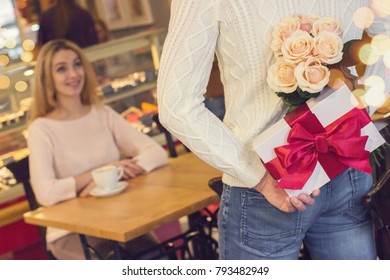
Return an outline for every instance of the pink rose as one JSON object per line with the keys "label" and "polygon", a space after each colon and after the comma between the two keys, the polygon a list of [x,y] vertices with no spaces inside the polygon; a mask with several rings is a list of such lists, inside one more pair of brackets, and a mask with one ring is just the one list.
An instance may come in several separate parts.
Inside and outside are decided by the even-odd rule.
{"label": "pink rose", "polygon": [[313,25],[312,32],[314,36],[317,36],[320,32],[327,31],[335,33],[339,36],[341,37],[343,32],[341,26],[341,22],[338,20],[333,18],[327,17],[323,17],[314,22]]}
{"label": "pink rose", "polygon": [[319,33],[317,37],[315,37],[314,42],[314,49],[313,54],[318,58],[325,64],[334,64],[341,61],[343,54],[342,49],[343,51],[343,45],[342,41],[340,37],[334,33],[326,31],[322,31],[324,32]]}
{"label": "pink rose", "polygon": [[306,32],[301,30],[297,30],[283,43],[281,51],[285,60],[290,63],[295,64],[305,60],[312,55],[312,51],[314,46],[314,39],[310,35],[310,34]]}
{"label": "pink rose", "polygon": [[273,91],[277,92],[290,93],[294,92],[297,88],[297,81],[294,75],[295,65],[288,63],[279,58],[268,70],[267,82]]}
{"label": "pink rose", "polygon": [[304,91],[311,93],[317,93],[321,91],[325,87],[329,81],[330,73],[329,69],[326,66],[322,65],[319,59],[314,57],[310,57],[304,62],[299,63],[295,69],[295,73],[294,74],[297,80],[299,87]]}
{"label": "pink rose", "polygon": [[311,33],[311,32],[313,26],[313,22],[319,19],[319,16],[314,14],[307,14],[303,15],[298,15],[298,19],[300,23],[300,30],[307,31],[305,32]]}
{"label": "pink rose", "polygon": [[272,35],[273,37],[271,44],[271,47],[274,52],[277,56],[281,54],[281,47],[284,41],[292,35],[292,33],[299,29],[300,25],[298,18],[294,17],[284,17],[281,22],[274,27]]}

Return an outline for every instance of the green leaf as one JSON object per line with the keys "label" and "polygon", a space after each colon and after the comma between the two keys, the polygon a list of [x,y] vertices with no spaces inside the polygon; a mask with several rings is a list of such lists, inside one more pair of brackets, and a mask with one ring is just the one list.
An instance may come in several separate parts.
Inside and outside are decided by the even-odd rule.
{"label": "green leaf", "polygon": [[298,88],[297,91],[298,93],[301,97],[306,99],[306,100],[311,98],[315,98],[319,96],[320,94],[320,92],[316,93],[310,93],[306,91],[301,90],[303,89]]}
{"label": "green leaf", "polygon": [[296,91],[292,92],[294,93],[284,94],[282,97],[284,102],[289,105],[297,106],[303,104],[307,99],[300,96],[300,94]]}

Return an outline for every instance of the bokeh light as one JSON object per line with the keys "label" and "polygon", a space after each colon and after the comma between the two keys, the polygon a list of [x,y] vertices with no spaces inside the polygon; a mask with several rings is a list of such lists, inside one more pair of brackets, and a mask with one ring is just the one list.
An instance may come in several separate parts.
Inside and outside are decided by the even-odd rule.
{"label": "bokeh light", "polygon": [[371,44],[374,48],[378,49],[379,54],[383,56],[386,51],[390,50],[390,39],[387,35],[381,34],[380,34],[373,37]]}
{"label": "bokeh light", "polygon": [[375,14],[381,17],[385,17],[389,15],[390,15],[390,1],[386,0],[372,0],[371,7]]}
{"label": "bokeh light", "polygon": [[16,39],[14,38],[7,38],[5,41],[5,47],[9,48],[10,49],[14,48],[15,47],[17,43],[16,44]]}
{"label": "bokeh light", "polygon": [[5,46],[5,39],[1,37],[0,38],[0,49],[4,48]]}
{"label": "bokeh light", "polygon": [[377,88],[371,88],[365,93],[364,97],[364,101],[370,106],[378,107],[382,106],[387,99],[387,94]]}
{"label": "bokeh light", "polygon": [[374,75],[373,75],[369,77],[364,81],[365,88],[368,90],[373,88],[377,88],[379,90],[384,92],[386,86],[384,81],[382,77]]}
{"label": "bokeh light", "polygon": [[33,59],[33,54],[31,52],[25,51],[26,52],[22,52],[20,56],[21,60],[24,62],[31,62]]}
{"label": "bokeh light", "polygon": [[367,28],[371,26],[374,20],[374,15],[373,11],[370,8],[366,7],[361,7],[355,11],[353,17],[353,21],[358,28],[363,29]]}
{"label": "bokeh light", "polygon": [[386,87],[385,82],[382,77],[376,76],[375,75],[368,77],[364,82],[364,83],[366,91],[364,98],[365,101],[368,105],[378,107],[382,105],[386,100],[385,87]]}
{"label": "bokeh light", "polygon": [[389,50],[385,52],[383,57],[384,63],[389,70],[390,68],[390,50]]}
{"label": "bokeh light", "polygon": [[[365,89],[361,88],[356,88],[356,89],[352,91],[352,93],[356,99],[357,99],[359,103],[357,107],[361,109],[366,107],[367,105],[364,100],[364,95],[365,95],[367,91]],[[354,103],[354,102],[355,101],[351,102]]]}
{"label": "bokeh light", "polygon": [[15,90],[19,92],[23,92],[27,90],[28,86],[27,82],[23,81],[20,81],[16,82],[15,86]]}
{"label": "bokeh light", "polygon": [[375,47],[370,44],[366,44],[364,45],[363,45],[359,52],[359,57],[360,61],[367,65],[371,65],[374,64],[378,61],[380,57],[379,50]]}
{"label": "bokeh light", "polygon": [[3,67],[8,65],[10,61],[9,57],[6,55],[0,55],[0,66],[2,66]]}
{"label": "bokeh light", "polygon": [[359,89],[355,89],[353,92],[353,94],[357,97],[363,97],[366,92],[366,90],[361,88],[357,88]]}
{"label": "bokeh light", "polygon": [[32,40],[30,39],[26,39],[28,40],[23,41],[23,49],[27,51],[32,51],[35,47],[35,42]]}
{"label": "bokeh light", "polygon": [[0,90],[2,90],[6,89],[10,86],[10,82],[11,83],[9,78],[8,77],[4,75],[0,75]]}
{"label": "bokeh light", "polygon": [[23,74],[25,75],[23,76],[29,77],[27,76],[32,76],[34,74],[34,70],[30,69],[31,70],[26,70]]}

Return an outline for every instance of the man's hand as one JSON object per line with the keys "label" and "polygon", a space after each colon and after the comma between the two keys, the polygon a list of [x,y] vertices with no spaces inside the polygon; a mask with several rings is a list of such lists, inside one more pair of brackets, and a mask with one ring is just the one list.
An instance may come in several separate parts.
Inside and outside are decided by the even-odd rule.
{"label": "man's hand", "polygon": [[313,205],[315,201],[313,197],[317,197],[320,193],[319,189],[314,190],[311,196],[307,194],[302,193],[297,197],[289,197],[287,193],[283,189],[275,188],[277,181],[267,172],[258,185],[254,187],[257,191],[264,195],[268,202],[280,210],[284,212],[290,213],[296,211],[303,211],[307,209],[306,205]]}

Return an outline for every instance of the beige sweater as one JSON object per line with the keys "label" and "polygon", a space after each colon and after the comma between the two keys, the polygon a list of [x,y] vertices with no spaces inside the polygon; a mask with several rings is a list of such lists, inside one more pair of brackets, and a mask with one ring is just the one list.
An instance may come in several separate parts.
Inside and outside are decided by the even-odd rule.
{"label": "beige sweater", "polygon": [[[361,38],[363,32],[353,24],[353,14],[358,8],[369,5],[371,1],[365,0],[173,0],[171,18],[168,35],[164,45],[158,81],[158,97],[160,117],[162,123],[195,153],[210,164],[224,172],[223,181],[231,186],[254,187],[264,175],[265,169],[252,147],[253,138],[284,115],[285,109],[281,101],[266,84],[267,69],[273,62],[273,53],[270,47],[272,28],[285,16],[310,13],[338,18],[342,23],[344,31],[343,42]],[[224,85],[226,112],[224,124],[204,107],[202,103],[214,55],[216,51],[221,71],[221,79]],[[377,18],[369,31],[370,34],[384,33],[390,35],[390,18]],[[367,69],[367,74],[385,75],[385,67],[382,61]],[[390,82],[387,78],[387,93],[390,88]]]}
{"label": "beige sweater", "polygon": [[[149,137],[137,131],[120,116],[108,106],[92,106],[90,112],[80,119],[69,121],[58,121],[45,118],[38,118],[29,126],[28,135],[28,140],[31,181],[33,189],[39,203],[45,206],[53,205],[61,201],[76,197],[76,188],[74,176],[78,175],[119,159],[120,152],[129,157],[134,157],[142,168],[148,171],[167,163],[167,152]],[[69,232],[63,230],[48,228],[46,241],[51,242]]]}

